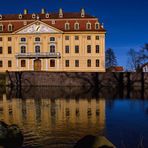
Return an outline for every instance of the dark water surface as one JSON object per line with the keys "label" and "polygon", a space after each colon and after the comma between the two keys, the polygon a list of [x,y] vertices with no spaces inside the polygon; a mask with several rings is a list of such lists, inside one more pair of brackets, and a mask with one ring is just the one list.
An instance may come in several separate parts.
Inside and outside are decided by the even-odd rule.
{"label": "dark water surface", "polygon": [[75,143],[81,138],[86,135],[90,134],[98,136],[102,135],[106,137],[114,144],[119,148],[138,148],[138,145],[142,144],[144,148],[148,148],[148,105],[147,90],[146,93],[141,95],[140,91],[136,90],[130,93],[126,91],[123,91],[115,89],[105,88],[102,90],[95,90],[87,88],[75,88],[66,87],[68,88],[48,87],[24,88],[20,90],[14,90],[8,89],[0,90],[0,120],[4,121],[8,124],[16,124],[22,129],[24,136],[24,147],[57,148],[72,148]]}

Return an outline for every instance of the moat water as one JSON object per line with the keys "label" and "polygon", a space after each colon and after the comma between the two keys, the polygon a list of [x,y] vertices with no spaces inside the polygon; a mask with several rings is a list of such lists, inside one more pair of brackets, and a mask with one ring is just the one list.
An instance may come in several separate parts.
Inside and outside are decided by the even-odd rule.
{"label": "moat water", "polygon": [[51,87],[36,87],[32,88],[22,88],[21,90],[15,89],[13,90],[9,88],[0,90],[0,119],[8,124],[17,124],[21,129],[23,133],[24,137],[24,143],[22,147],[31,148],[31,147],[48,148],[72,148],[77,141],[81,138],[87,135],[104,136],[108,139],[115,145],[119,148],[138,148],[141,144],[141,148],[148,148],[148,95],[146,90],[144,94],[141,94],[141,91],[137,89],[131,92],[108,88],[105,88],[97,90],[86,88],[69,87],[65,88]]}

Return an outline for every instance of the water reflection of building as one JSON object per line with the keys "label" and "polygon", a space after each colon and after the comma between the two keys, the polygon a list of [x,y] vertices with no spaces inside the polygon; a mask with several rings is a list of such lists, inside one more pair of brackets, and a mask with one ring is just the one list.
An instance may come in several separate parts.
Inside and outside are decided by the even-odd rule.
{"label": "water reflection of building", "polygon": [[[57,99],[33,99],[29,98],[24,100],[22,99],[18,99],[12,98],[14,99],[7,100],[5,93],[2,100],[0,100],[1,113],[0,114],[0,120],[3,120],[8,123],[13,123],[17,124],[25,130],[23,131],[28,130],[33,131],[36,136],[38,132],[41,132],[44,136],[46,132],[52,131],[56,132],[57,131],[67,131],[72,129],[75,130],[80,130],[76,128],[88,129],[87,130],[91,130],[91,132],[102,130],[104,129],[105,123],[105,100],[103,99],[69,99],[65,99],[61,98]],[[93,127],[94,131],[93,131],[91,127]]]}

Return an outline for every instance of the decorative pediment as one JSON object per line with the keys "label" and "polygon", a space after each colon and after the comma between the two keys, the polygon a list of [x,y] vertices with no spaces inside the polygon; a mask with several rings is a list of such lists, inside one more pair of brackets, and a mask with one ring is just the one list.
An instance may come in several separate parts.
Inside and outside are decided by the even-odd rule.
{"label": "decorative pediment", "polygon": [[61,31],[48,25],[44,23],[39,22],[35,22],[35,23],[28,26],[18,31],[17,34],[28,34],[31,33],[29,34],[36,33],[60,33]]}

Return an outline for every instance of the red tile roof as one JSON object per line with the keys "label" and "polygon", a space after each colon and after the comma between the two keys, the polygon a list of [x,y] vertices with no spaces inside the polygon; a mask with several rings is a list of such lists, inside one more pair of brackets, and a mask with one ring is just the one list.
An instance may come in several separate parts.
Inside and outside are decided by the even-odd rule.
{"label": "red tile roof", "polygon": [[[0,24],[3,24],[4,28],[2,33],[10,33],[12,32],[8,31],[8,25],[10,22],[13,26],[13,32],[14,32],[21,28],[25,26],[24,23],[25,20],[27,23],[27,25],[37,20],[37,16],[39,16],[38,20],[39,19],[42,23],[43,22],[60,30],[65,32],[74,31],[90,31],[105,32],[105,30],[100,24],[100,28],[96,30],[95,27],[95,23],[98,22],[98,19],[90,15],[86,14],[85,15],[84,17],[81,17],[81,13],[63,13],[63,17],[61,18],[59,17],[59,13],[49,13],[49,18],[46,18],[46,13],[44,14],[34,14],[36,15],[35,19],[32,18],[32,14],[22,14],[22,19],[19,19],[19,14],[10,14],[2,15],[2,19],[0,20]],[[74,27],[74,23],[77,22],[81,25],[80,26],[79,30],[75,30]],[[87,30],[86,27],[86,23],[89,22],[90,22],[92,26],[90,30]],[[65,23],[68,22],[69,22],[70,26],[70,30],[65,30]],[[55,20],[55,24],[52,23],[52,20]]]}

